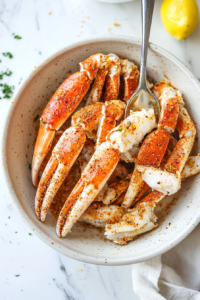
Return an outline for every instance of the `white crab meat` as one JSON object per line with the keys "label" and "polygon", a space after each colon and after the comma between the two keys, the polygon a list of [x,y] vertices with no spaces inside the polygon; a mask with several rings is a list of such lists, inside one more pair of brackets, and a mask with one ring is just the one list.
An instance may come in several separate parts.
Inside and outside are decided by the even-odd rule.
{"label": "white crab meat", "polygon": [[157,226],[157,218],[155,214],[154,213],[154,209],[155,205],[153,205],[150,203],[141,203],[138,207],[133,209],[129,209],[127,213],[123,215],[122,220],[114,224],[107,224],[105,228],[105,236],[109,239],[118,244],[127,244],[128,241],[132,240],[141,234],[151,230]]}
{"label": "white crab meat", "polygon": [[116,205],[110,205],[110,206],[99,204],[92,204],[84,213],[79,220],[87,223],[97,227],[105,227],[106,223],[107,223],[111,224],[119,221],[123,215],[124,212],[122,208]]}
{"label": "white crab meat", "polygon": [[146,134],[156,127],[157,127],[155,115],[153,109],[145,110],[147,109],[142,109],[142,110],[138,112],[134,112],[125,120],[118,126],[111,130],[107,137],[107,141],[111,143],[114,148],[119,150],[122,154],[123,153],[131,149],[139,144]]}
{"label": "white crab meat", "polygon": [[181,187],[181,176],[179,172],[178,171],[174,174],[158,169],[152,167],[138,166],[137,165],[137,169],[142,173],[142,178],[151,188],[156,190],[164,194],[165,195],[171,195],[177,192]]}

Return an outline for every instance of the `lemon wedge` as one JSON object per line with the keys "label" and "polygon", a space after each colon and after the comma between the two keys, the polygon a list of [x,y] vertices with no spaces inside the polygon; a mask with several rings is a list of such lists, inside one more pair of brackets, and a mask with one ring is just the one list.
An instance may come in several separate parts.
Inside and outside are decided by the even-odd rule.
{"label": "lemon wedge", "polygon": [[195,0],[165,0],[162,2],[161,9],[161,18],[165,28],[170,35],[179,40],[181,40],[187,38],[195,29],[198,23],[199,19],[198,5],[197,4]]}

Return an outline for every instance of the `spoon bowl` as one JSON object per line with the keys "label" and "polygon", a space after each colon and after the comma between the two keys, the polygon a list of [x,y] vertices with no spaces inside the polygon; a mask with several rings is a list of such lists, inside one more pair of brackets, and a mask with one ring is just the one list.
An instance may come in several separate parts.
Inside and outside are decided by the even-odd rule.
{"label": "spoon bowl", "polygon": [[148,88],[146,89],[142,89],[136,90],[136,91],[129,100],[128,104],[127,105],[125,113],[125,117],[127,117],[129,116],[131,111],[139,111],[143,109],[148,109],[153,108],[157,119],[160,114],[160,109],[159,104],[157,99],[149,89]]}
{"label": "spoon bowl", "polygon": [[127,107],[125,113],[125,118],[127,118],[131,111],[138,111],[143,108],[148,109],[153,108],[157,119],[158,119],[160,112],[160,107],[157,99],[149,89],[147,85],[146,76],[146,65],[148,49],[148,45],[151,25],[152,18],[155,0],[141,0],[141,5],[142,27],[142,41],[141,54],[140,75],[139,84],[136,92],[132,95],[127,104]]}

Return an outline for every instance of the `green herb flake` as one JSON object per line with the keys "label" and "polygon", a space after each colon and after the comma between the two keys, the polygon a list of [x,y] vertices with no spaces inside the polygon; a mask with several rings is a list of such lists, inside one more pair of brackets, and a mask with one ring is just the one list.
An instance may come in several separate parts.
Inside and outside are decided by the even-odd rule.
{"label": "green herb flake", "polygon": [[168,192],[167,190],[167,194],[170,194],[169,190]]}
{"label": "green herb flake", "polygon": [[[9,70],[4,71],[6,72],[1,72],[0,75],[0,80],[2,80],[4,76],[11,76],[12,72]],[[1,86],[2,86],[2,85],[1,84]]]}
{"label": "green herb flake", "polygon": [[80,123],[82,121],[80,120],[77,122]]}
{"label": "green herb flake", "polygon": [[87,116],[89,113],[87,110],[86,112]]}
{"label": "green herb flake", "polygon": [[122,129],[117,129],[116,131],[122,132]]}
{"label": "green herb flake", "polygon": [[125,182],[129,182],[131,180],[127,178],[126,180],[125,178]]}
{"label": "green herb flake", "polygon": [[31,164],[29,164],[29,168],[31,171]]}
{"label": "green herb flake", "polygon": [[35,118],[35,121],[37,121],[39,117],[39,116],[38,114]]}
{"label": "green herb flake", "polygon": [[126,124],[129,126],[132,124],[129,122]]}
{"label": "green herb flake", "polygon": [[116,176],[117,179],[121,180],[121,177],[120,176]]}
{"label": "green herb flake", "polygon": [[118,196],[117,192],[115,195],[115,198],[119,197]]}
{"label": "green herb flake", "polygon": [[21,275],[17,274],[19,275],[15,275],[15,277],[19,277]]}
{"label": "green herb flake", "polygon": [[198,137],[197,138],[196,136],[195,141],[198,141]]}
{"label": "green herb flake", "polygon": [[21,39],[23,38],[18,35],[13,34],[14,38],[17,39]]}
{"label": "green herb flake", "polygon": [[7,218],[10,219],[10,216]]}
{"label": "green herb flake", "polygon": [[13,58],[13,55],[9,52],[5,52],[3,53],[2,54],[2,55],[11,59]]}
{"label": "green herb flake", "polygon": [[19,233],[17,231],[14,233]]}
{"label": "green herb flake", "polygon": [[29,233],[29,235],[32,235],[32,233]]}
{"label": "green herb flake", "polygon": [[0,64],[2,61],[3,60],[0,60]]}
{"label": "green herb flake", "polygon": [[13,92],[14,88],[14,86],[10,86],[6,84],[0,84],[0,87],[3,89],[1,90],[4,95],[3,99],[4,98],[8,98],[8,99],[12,97]]}
{"label": "green herb flake", "polygon": [[55,278],[53,278],[53,281],[55,281]]}

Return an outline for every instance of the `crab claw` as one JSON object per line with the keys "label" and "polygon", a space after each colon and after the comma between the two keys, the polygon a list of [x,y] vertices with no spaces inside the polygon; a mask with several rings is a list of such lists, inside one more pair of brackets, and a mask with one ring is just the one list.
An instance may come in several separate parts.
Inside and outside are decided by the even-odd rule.
{"label": "crab claw", "polygon": [[33,183],[37,188],[38,182],[38,176],[41,165],[46,155],[51,147],[52,142],[55,134],[55,131],[59,129],[71,114],[81,101],[84,96],[88,90],[91,83],[91,81],[87,76],[85,72],[77,72],[67,78],[55,93],[46,107],[41,117],[40,122],[41,120],[40,127],[33,156],[32,167],[32,179]]}
{"label": "crab claw", "polygon": [[86,139],[84,130],[80,127],[71,127],[65,131],[58,142],[53,151],[51,158],[48,163],[42,176],[37,191],[35,201],[35,209],[37,217],[43,221],[45,221],[48,209],[56,193],[64,180],[68,174],[73,164],[81,151]]}
{"label": "crab claw", "polygon": [[77,184],[69,197],[65,203],[60,213],[58,220],[56,229],[58,236],[63,237],[69,232],[72,227],[90,205],[104,185],[112,173],[116,166],[119,160],[119,150],[112,148],[109,143],[103,143],[95,152],[92,158],[82,174],[81,178]]}

